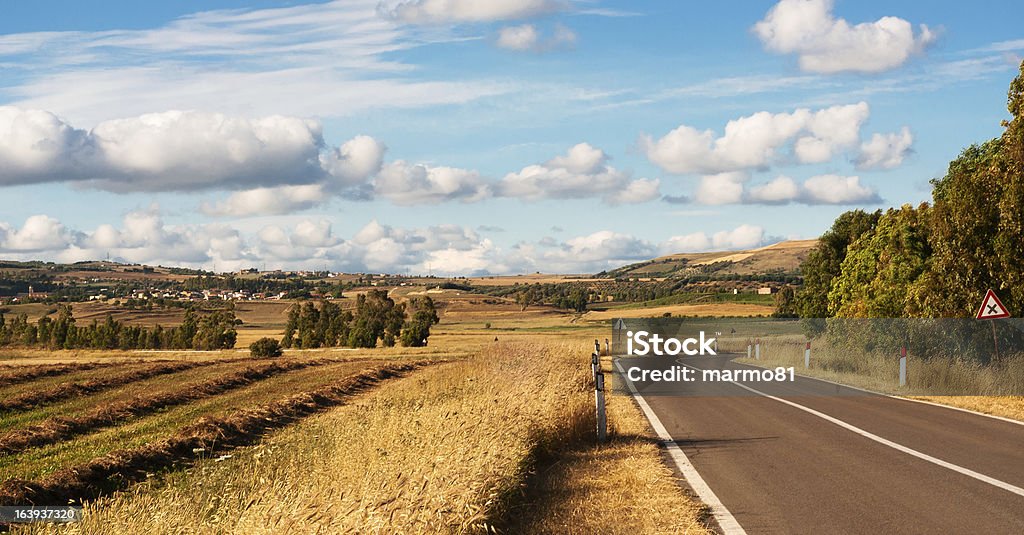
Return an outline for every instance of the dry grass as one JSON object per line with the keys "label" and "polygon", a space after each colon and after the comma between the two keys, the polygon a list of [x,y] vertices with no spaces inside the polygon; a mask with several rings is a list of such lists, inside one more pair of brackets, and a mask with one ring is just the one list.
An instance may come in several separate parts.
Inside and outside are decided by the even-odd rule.
{"label": "dry grass", "polygon": [[1024,421],[1024,396],[909,396],[913,399],[918,399],[952,406],[992,415]]}
{"label": "dry grass", "polygon": [[603,311],[591,311],[582,318],[587,321],[609,321],[616,318],[637,318],[660,317],[667,313],[677,317],[749,317],[770,315],[774,309],[769,305],[730,303],[711,303],[707,304],[687,304],[671,305],[641,308],[631,308],[611,309]]}
{"label": "dry grass", "polygon": [[629,397],[610,393],[607,404],[609,427],[609,442],[601,448],[578,448],[564,452],[537,473],[528,500],[516,507],[513,516],[516,520],[506,527],[509,533],[564,534],[637,534],[696,534],[713,533],[708,527],[708,513],[705,507],[689,497],[675,479],[673,473],[662,461],[662,452],[646,420]]}
{"label": "dry grass", "polygon": [[[361,396],[355,402],[299,423],[225,460],[208,459],[186,472],[176,473],[90,504],[84,521],[78,525],[25,527],[22,532],[227,533],[482,533],[522,513],[521,502],[539,496],[532,487],[543,478],[548,484],[544,496],[545,514],[527,527],[530,531],[564,532],[567,518],[580,527],[576,532],[602,532],[617,525],[632,532],[702,532],[699,509],[690,503],[665,468],[640,416],[627,398],[616,399],[609,405],[617,437],[610,446],[599,449],[588,445],[593,433],[593,411],[585,344],[575,341],[558,344],[520,342],[490,344],[468,359],[426,369]],[[540,476],[531,476],[539,458],[546,469]],[[547,477],[562,469],[571,480]],[[580,507],[601,502],[602,508]]]}
{"label": "dry grass", "polygon": [[[747,364],[769,366],[794,366],[799,374],[885,393],[927,400],[1000,416],[1024,420],[1024,397],[999,394],[1024,392],[1024,356],[1008,357],[997,365],[985,365],[956,359],[921,359],[908,356],[907,372],[908,385],[901,388],[898,383],[899,360],[896,354],[864,353],[857,354],[833,348],[821,342],[816,342],[812,350],[811,369],[804,368],[804,343],[802,337],[784,336],[762,339],[760,360],[741,358],[736,361]],[[735,342],[728,345],[722,344],[723,350],[746,353],[746,343]],[[993,395],[982,396],[978,393],[988,393]],[[936,397],[936,393],[949,394]]]}

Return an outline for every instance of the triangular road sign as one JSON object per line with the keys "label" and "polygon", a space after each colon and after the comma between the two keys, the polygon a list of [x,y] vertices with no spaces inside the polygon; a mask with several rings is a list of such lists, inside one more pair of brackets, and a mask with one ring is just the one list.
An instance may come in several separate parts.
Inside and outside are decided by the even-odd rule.
{"label": "triangular road sign", "polygon": [[980,309],[977,314],[976,319],[997,319],[1010,317],[1010,313],[991,289],[989,289],[986,294]]}
{"label": "triangular road sign", "polygon": [[613,330],[625,330],[626,328],[625,321],[624,323],[623,319],[619,318],[615,322],[613,326]]}

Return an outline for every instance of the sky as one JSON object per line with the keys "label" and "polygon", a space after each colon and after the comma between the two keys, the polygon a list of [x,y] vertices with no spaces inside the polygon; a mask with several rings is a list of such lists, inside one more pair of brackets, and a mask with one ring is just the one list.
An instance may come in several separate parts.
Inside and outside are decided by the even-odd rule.
{"label": "sky", "polygon": [[930,200],[930,184],[963,148],[1001,134],[1007,89],[1024,55],[1023,7],[1018,2],[993,0],[980,6],[957,2],[806,0],[712,2],[569,0],[353,0],[320,3],[235,0],[160,2],[38,0],[5,6],[0,28],[0,258],[67,262],[101,259],[228,271],[247,267],[447,275],[595,272],[664,254],[755,248],[783,240],[818,237],[844,210],[885,208]]}

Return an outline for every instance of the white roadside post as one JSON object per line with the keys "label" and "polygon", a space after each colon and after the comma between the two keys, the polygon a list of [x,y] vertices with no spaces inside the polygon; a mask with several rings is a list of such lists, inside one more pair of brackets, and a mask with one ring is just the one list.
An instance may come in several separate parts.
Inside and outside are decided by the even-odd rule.
{"label": "white roadside post", "polygon": [[606,337],[605,342],[605,354],[607,355],[611,355],[610,345],[610,341]]}
{"label": "white roadside post", "polygon": [[604,382],[604,373],[598,372],[595,377],[595,398],[596,410],[597,442],[602,443],[606,441],[606,429],[607,425],[605,407]]}
{"label": "white roadside post", "polygon": [[755,359],[758,360],[760,359],[760,340],[758,339],[756,340],[755,351]]}
{"label": "white roadside post", "polygon": [[592,354],[592,376],[595,381],[600,370],[600,356],[596,352]]}
{"label": "white roadside post", "polygon": [[751,357],[752,349],[752,345],[748,343],[747,352],[747,359],[750,359]]}
{"label": "white roadside post", "polygon": [[600,343],[598,339],[595,339],[595,353],[599,355],[601,355],[601,352]]}
{"label": "white roadside post", "polygon": [[899,386],[902,387],[906,386],[907,382],[907,349],[904,345],[902,348],[901,346],[899,365]]}
{"label": "white roadside post", "polygon": [[810,360],[811,352],[811,343],[809,340],[806,344],[804,358],[805,369],[809,369]]}

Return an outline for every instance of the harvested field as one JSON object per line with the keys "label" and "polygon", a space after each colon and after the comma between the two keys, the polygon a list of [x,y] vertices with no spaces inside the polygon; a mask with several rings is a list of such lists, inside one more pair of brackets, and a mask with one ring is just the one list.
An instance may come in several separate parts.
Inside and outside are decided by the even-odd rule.
{"label": "harvested field", "polygon": [[19,384],[37,379],[43,377],[54,377],[64,375],[76,371],[88,370],[103,366],[108,366],[111,364],[89,363],[83,363],[79,364],[66,364],[48,365],[26,368],[22,366],[6,366],[0,369],[0,387],[2,387]]}
{"label": "harvested field", "polygon": [[0,412],[6,412],[28,410],[35,408],[42,404],[50,403],[75,396],[89,394],[112,388],[159,375],[170,374],[200,366],[209,365],[217,361],[206,362],[176,362],[152,365],[108,378],[74,382],[66,382],[45,390],[35,390],[0,401]]}
{"label": "harvested field", "polygon": [[339,381],[312,391],[304,392],[258,407],[246,409],[222,418],[205,418],[193,425],[183,428],[165,440],[138,448],[115,451],[86,463],[64,469],[37,481],[9,479],[0,484],[0,505],[43,503],[50,504],[91,499],[135,481],[143,480],[151,473],[194,458],[199,454],[211,454],[254,442],[269,431],[289,424],[301,418],[342,402],[349,397],[380,381],[412,370],[426,363],[387,364],[345,377]]}
{"label": "harvested field", "polygon": [[145,396],[139,396],[127,401],[105,404],[89,413],[74,418],[54,417],[37,424],[0,435],[0,454],[12,454],[28,448],[50,444],[160,410],[220,394],[289,371],[326,364],[333,361],[297,361],[269,364],[250,368],[196,384],[186,385],[180,390]]}

